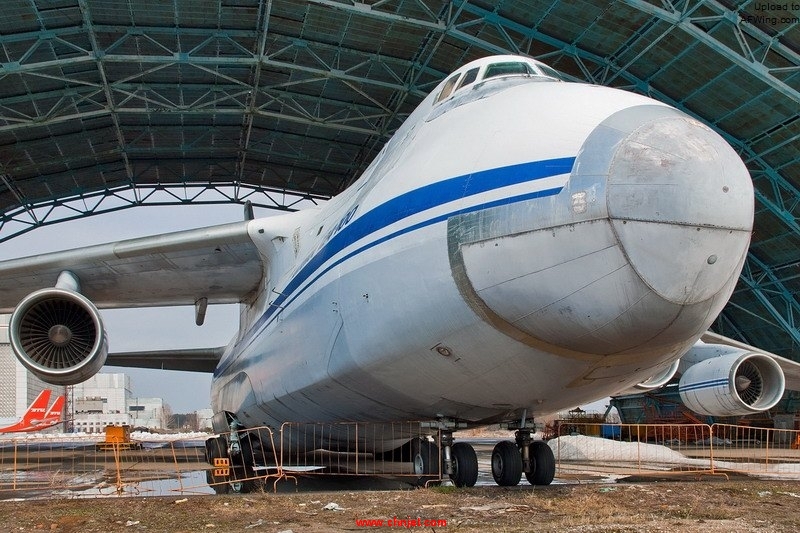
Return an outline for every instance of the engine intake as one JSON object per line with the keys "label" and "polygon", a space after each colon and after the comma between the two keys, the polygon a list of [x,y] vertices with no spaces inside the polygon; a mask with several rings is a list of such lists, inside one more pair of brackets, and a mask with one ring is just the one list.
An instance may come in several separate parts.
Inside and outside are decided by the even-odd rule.
{"label": "engine intake", "polygon": [[731,348],[727,353],[706,359],[692,365],[682,375],[679,386],[679,393],[684,404],[692,410],[698,413],[711,416],[741,416],[765,411],[775,406],[783,396],[785,385],[785,378],[783,372],[777,362],[767,355]]}
{"label": "engine intake", "polygon": [[72,385],[84,381],[97,373],[105,363],[108,352],[106,336],[99,312],[89,299],[74,291],[58,288],[48,288],[31,293],[21,301],[11,316],[9,328],[11,346],[19,361],[35,375],[46,382],[56,385]]}

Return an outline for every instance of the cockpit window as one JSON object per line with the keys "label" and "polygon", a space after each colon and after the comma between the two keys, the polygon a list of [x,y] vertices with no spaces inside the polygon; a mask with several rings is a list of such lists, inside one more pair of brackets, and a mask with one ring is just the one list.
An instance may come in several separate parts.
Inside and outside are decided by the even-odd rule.
{"label": "cockpit window", "polygon": [[543,75],[558,80],[563,80],[560,74],[554,69],[546,65],[538,64],[538,68],[541,70]]}
{"label": "cockpit window", "polygon": [[487,67],[484,75],[484,79],[488,79],[494,77],[510,75],[529,75],[536,74],[528,63],[520,62],[504,62],[502,63],[496,63],[492,64]]}
{"label": "cockpit window", "polygon": [[460,75],[461,74],[457,74],[448,79],[439,95],[436,100],[436,103],[440,102],[448,97],[453,91]]}
{"label": "cockpit window", "polygon": [[466,86],[474,82],[477,78],[478,73],[480,68],[474,68],[467,71],[459,84],[458,89]]}
{"label": "cockpit window", "polygon": [[482,67],[474,67],[463,74],[453,74],[444,84],[435,100],[435,104],[441,103],[451,97],[454,93],[479,81],[483,81],[493,78],[508,76],[522,76],[540,78],[546,78],[563,81],[562,76],[555,70],[545,65],[519,61],[505,61],[486,65],[481,75]]}

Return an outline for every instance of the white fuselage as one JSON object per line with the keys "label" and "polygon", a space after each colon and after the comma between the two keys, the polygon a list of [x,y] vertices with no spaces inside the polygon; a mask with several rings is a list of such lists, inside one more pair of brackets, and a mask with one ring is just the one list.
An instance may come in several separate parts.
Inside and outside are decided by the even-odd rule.
{"label": "white fuselage", "polygon": [[[748,247],[753,215],[752,185],[742,162],[719,136],[674,109],[642,96],[603,87],[561,82],[537,76],[505,76],[477,81],[436,102],[443,83],[412,113],[357,183],[319,209],[252,221],[249,230],[266,261],[264,291],[242,310],[242,329],[216,370],[211,399],[216,412],[228,411],[249,427],[293,421],[379,421],[445,418],[484,423],[550,413],[612,394],[651,377],[689,349],[721,311],[735,284]],[[462,67],[457,75],[502,59],[490,58]]]}

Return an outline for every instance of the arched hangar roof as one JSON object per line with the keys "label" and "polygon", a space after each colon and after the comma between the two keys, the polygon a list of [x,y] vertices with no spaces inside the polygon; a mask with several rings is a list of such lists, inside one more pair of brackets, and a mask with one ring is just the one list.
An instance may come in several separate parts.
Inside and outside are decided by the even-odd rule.
{"label": "arched hangar roof", "polygon": [[495,53],[520,53],[533,56],[578,79],[636,90],[675,105],[717,129],[740,153],[751,171],[756,190],[756,217],[753,243],[738,289],[716,325],[717,331],[800,361],[799,295],[800,287],[800,13],[795,2],[696,0],[483,1],[475,0],[309,0],[5,0],[0,23],[0,241],[43,224],[137,205],[245,201],[277,209],[291,209],[301,200],[319,201],[337,193],[359,174],[412,109],[445,75],[469,60]]}

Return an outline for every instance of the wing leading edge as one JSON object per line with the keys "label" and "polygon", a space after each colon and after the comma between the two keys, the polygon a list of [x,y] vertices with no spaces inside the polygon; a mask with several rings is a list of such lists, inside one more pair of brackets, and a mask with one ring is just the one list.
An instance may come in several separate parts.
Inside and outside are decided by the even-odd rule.
{"label": "wing leading edge", "polygon": [[138,307],[194,304],[200,298],[208,298],[208,303],[237,303],[243,300],[257,288],[264,275],[264,265],[248,232],[247,221],[134,239],[70,250],[9,260],[0,262],[0,312],[10,312],[27,295],[36,290],[54,286],[61,272],[67,270],[76,275],[80,283],[80,292],[100,308]]}

